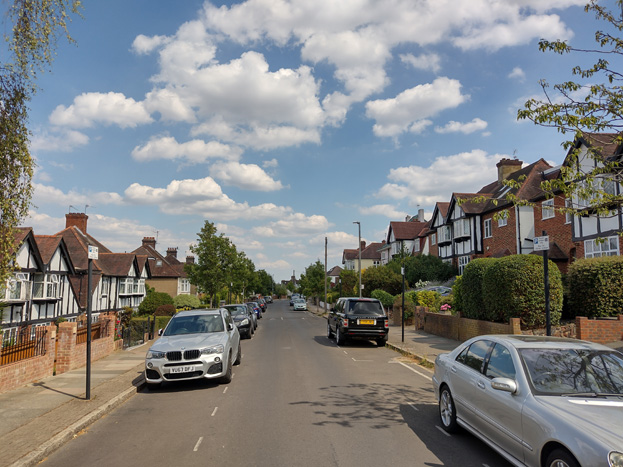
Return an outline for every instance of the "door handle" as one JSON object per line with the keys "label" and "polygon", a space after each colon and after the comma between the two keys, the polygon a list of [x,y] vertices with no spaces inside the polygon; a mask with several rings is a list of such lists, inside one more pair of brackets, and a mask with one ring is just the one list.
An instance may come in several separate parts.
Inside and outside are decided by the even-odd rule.
{"label": "door handle", "polygon": [[451,369],[452,372],[455,373],[457,372],[457,370],[455,366],[452,366]]}
{"label": "door handle", "polygon": [[484,390],[485,389],[485,385],[482,381],[478,381],[477,384],[477,385],[479,388]]}

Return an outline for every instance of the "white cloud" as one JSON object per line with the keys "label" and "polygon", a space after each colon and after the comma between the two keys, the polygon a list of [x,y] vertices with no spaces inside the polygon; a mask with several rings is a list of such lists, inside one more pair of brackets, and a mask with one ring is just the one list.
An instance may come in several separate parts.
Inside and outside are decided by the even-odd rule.
{"label": "white cloud", "polygon": [[396,207],[390,204],[380,204],[378,205],[359,207],[358,211],[362,214],[367,215],[379,215],[387,217],[391,219],[403,218],[409,213],[396,209]]}
{"label": "white cloud", "polygon": [[64,206],[73,205],[119,205],[123,203],[123,199],[118,193],[108,192],[84,192],[82,193],[71,190],[66,193],[59,189],[54,187],[37,183],[33,183],[34,190],[33,201],[34,205],[60,205]]}
{"label": "white cloud", "polygon": [[465,123],[453,121],[448,122],[444,127],[436,127],[435,132],[443,134],[448,133],[459,133],[468,134],[486,129],[488,125],[487,122],[479,118],[475,118],[470,122]]}
{"label": "white cloud", "polygon": [[211,176],[221,181],[226,185],[232,185],[245,190],[266,191],[275,191],[283,188],[281,182],[273,179],[261,168],[254,164],[243,164],[236,162],[217,162],[211,166],[210,171]]}
{"label": "white cloud", "polygon": [[277,159],[274,158],[270,160],[263,161],[262,166],[265,168],[275,168],[279,166]]}
{"label": "white cloud", "polygon": [[135,39],[132,45],[131,50],[138,54],[149,54],[157,48],[169,42],[169,38],[165,36],[158,36],[158,35],[150,37],[140,34]]}
{"label": "white cloud", "polygon": [[375,119],[374,132],[377,136],[396,136],[414,126],[418,130],[422,121],[428,122],[428,118],[436,115],[444,110],[456,107],[466,101],[470,96],[461,94],[461,83],[456,80],[443,77],[435,79],[432,83],[420,85],[402,92],[394,98],[370,101],[366,105],[366,115],[370,118]]}
{"label": "white cloud", "polygon": [[132,152],[132,157],[136,160],[142,162],[161,159],[170,160],[182,160],[192,164],[200,163],[204,163],[211,159],[215,159],[238,160],[242,153],[242,149],[214,141],[207,142],[197,139],[182,143],[177,142],[175,138],[168,136],[155,136],[142,146],[136,146]]}
{"label": "white cloud", "polygon": [[89,137],[83,133],[75,130],[63,129],[55,129],[50,131],[44,131],[40,133],[35,133],[31,141],[30,147],[32,151],[37,152],[41,151],[54,152],[70,152],[79,147],[89,144]]}
{"label": "white cloud", "polygon": [[185,102],[183,98],[171,88],[165,88],[161,89],[155,89],[147,94],[144,104],[146,110],[151,113],[155,112],[159,112],[161,116],[161,120],[165,121],[195,123],[196,119],[194,111],[188,102]]}
{"label": "white cloud", "polygon": [[96,123],[107,125],[115,124],[122,128],[133,128],[139,125],[151,123],[152,119],[142,103],[137,102],[131,98],[127,98],[123,94],[114,92],[100,93],[84,93],[74,99],[74,103],[68,107],[59,104],[49,117],[50,124],[78,128],[86,128],[91,127]]}
{"label": "white cloud", "polygon": [[276,221],[271,222],[264,226],[253,227],[252,232],[263,237],[274,237],[303,236],[318,233],[324,231],[329,227],[329,223],[325,217],[321,215],[306,216],[301,213],[292,213]]}
{"label": "white cloud", "polygon": [[438,54],[431,53],[429,54],[422,54],[418,56],[414,56],[413,54],[401,54],[400,58],[402,62],[411,66],[417,69],[429,70],[437,74],[441,69],[441,60]]}
{"label": "white cloud", "polygon": [[502,158],[511,156],[496,154],[488,154],[480,149],[448,156],[438,157],[428,168],[415,165],[391,169],[388,178],[390,182],[383,186],[377,193],[378,197],[400,200],[408,200],[410,206],[430,206],[439,201],[449,200],[452,192],[474,192],[497,179],[496,163]]}
{"label": "white cloud", "polygon": [[508,74],[508,78],[515,79],[519,80],[520,82],[524,82],[526,77],[525,73],[520,67],[517,67],[513,68],[512,72]]}

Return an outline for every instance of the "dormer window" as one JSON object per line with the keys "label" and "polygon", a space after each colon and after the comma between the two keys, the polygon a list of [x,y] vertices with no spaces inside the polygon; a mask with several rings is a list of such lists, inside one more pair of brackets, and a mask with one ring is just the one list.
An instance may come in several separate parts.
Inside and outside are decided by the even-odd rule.
{"label": "dormer window", "polygon": [[161,259],[157,259],[156,261],[156,265],[157,267],[161,267],[162,265],[162,261]]}

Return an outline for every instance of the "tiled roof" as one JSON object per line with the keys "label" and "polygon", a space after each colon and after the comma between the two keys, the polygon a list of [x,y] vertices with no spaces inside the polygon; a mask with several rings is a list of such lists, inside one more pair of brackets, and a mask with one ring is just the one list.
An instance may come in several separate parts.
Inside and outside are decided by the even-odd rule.
{"label": "tiled roof", "polygon": [[342,268],[338,266],[334,266],[327,274],[329,276],[339,276],[342,270],[343,270]]}
{"label": "tiled roof", "polygon": [[150,272],[152,278],[172,278],[187,277],[184,267],[185,264],[170,255],[165,257],[150,245],[143,245],[131,252],[148,258]]}
{"label": "tiled roof", "polygon": [[[381,260],[381,254],[378,250],[382,247],[382,243],[377,242],[373,242],[368,245],[362,250],[361,255],[362,259]],[[359,252],[356,249],[355,252]]]}
{"label": "tiled roof", "polygon": [[[88,267],[88,245],[97,246],[99,255],[106,253],[112,253],[110,250],[90,235],[82,233],[78,227],[70,226],[55,235],[62,236],[64,240],[73,263],[77,271],[85,271]],[[97,260],[93,260],[93,270],[102,270]]]}
{"label": "tiled roof", "polygon": [[[390,222],[390,229],[393,233],[396,240],[412,240],[418,237],[420,233],[423,229],[427,228],[427,223],[419,221],[399,222]],[[388,242],[389,240],[389,231],[388,233]]]}
{"label": "tiled roof", "polygon": [[44,264],[49,264],[54,254],[57,250],[60,244],[63,240],[62,237],[55,236],[51,236],[35,235],[35,241],[36,241]]}
{"label": "tiled roof", "polygon": [[99,253],[98,264],[104,275],[109,276],[127,277],[129,274],[136,257],[136,255],[132,253]]}

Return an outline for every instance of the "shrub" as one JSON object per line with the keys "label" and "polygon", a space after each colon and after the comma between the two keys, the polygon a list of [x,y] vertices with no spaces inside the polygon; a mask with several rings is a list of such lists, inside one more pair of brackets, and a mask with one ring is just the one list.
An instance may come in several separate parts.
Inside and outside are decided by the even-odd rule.
{"label": "shrub", "polygon": [[476,319],[482,319],[492,321],[496,321],[497,317],[487,314],[483,295],[483,280],[485,273],[497,260],[494,258],[476,258],[468,263],[464,270],[460,284],[461,307],[462,315],[467,318]]}
{"label": "shrub", "polygon": [[166,304],[168,305],[161,305],[155,310],[154,315],[155,316],[172,316],[176,313],[176,309],[174,305],[170,305]]}
{"label": "shrub", "polygon": [[383,290],[393,295],[400,293],[402,289],[402,279],[401,275],[396,273],[386,266],[379,267],[370,267],[363,271],[362,276],[362,283],[364,286],[363,295],[369,297],[371,292],[378,289]]}
{"label": "shrub", "polygon": [[144,299],[138,307],[138,311],[139,315],[153,314],[158,307],[162,305],[174,305],[173,300],[169,294],[162,292],[149,291]]}
{"label": "shrub", "polygon": [[197,296],[188,294],[182,294],[172,298],[176,309],[182,309],[180,308],[189,309],[201,308],[201,301]]}
{"label": "shrub", "polygon": [[421,306],[428,307],[430,312],[438,312],[441,299],[441,294],[438,292],[430,290],[423,290],[417,292],[417,300],[416,304]]}
{"label": "shrub", "polygon": [[462,276],[457,276],[453,285],[452,286],[452,301],[453,311],[452,309],[453,314],[457,312],[463,312],[463,301],[462,280]]}
{"label": "shrub", "polygon": [[611,317],[619,315],[623,309],[623,256],[610,256],[606,257],[587,259],[579,259],[570,265],[567,276],[569,309],[572,316],[585,316],[590,318],[601,317]]}
{"label": "shrub", "polygon": [[371,296],[372,298],[376,298],[377,299],[382,303],[383,307],[387,308],[392,306],[394,301],[394,297],[390,294],[386,292],[383,290],[378,289],[373,291],[372,290]]}
{"label": "shrub", "polygon": [[[412,317],[415,313],[415,304],[412,299],[408,295],[408,293],[405,293],[405,300],[404,315],[405,319]],[[402,294],[397,294],[394,298],[393,306],[394,312],[398,311],[399,314],[402,309]]]}
{"label": "shrub", "polygon": [[[486,269],[482,281],[482,292],[485,309],[485,315],[493,321],[508,322],[510,318],[519,317],[523,326],[529,327],[540,327],[546,323],[544,283],[543,258],[536,255],[513,255],[494,260]],[[562,284],[560,270],[549,260],[550,309],[551,325],[559,325],[562,306]],[[462,284],[465,285],[465,273]]]}

